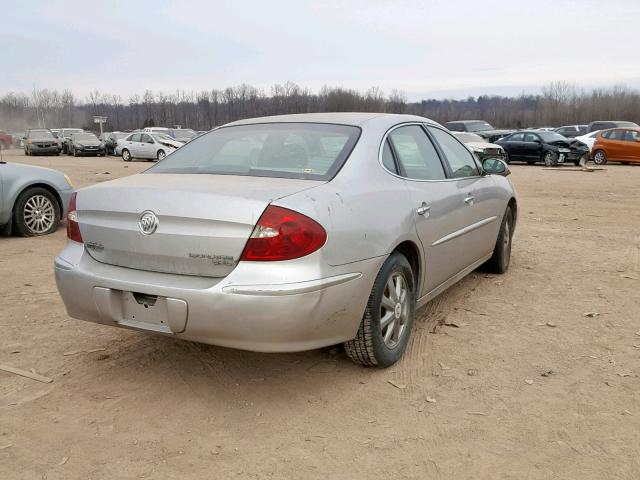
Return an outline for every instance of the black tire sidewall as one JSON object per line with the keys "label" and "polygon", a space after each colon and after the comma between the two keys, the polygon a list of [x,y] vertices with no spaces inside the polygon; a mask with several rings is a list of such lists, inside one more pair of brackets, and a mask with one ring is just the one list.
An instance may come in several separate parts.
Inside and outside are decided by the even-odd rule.
{"label": "black tire sidewall", "polygon": [[[49,234],[55,232],[59,226],[61,218],[61,209],[57,199],[50,191],[40,187],[33,187],[27,189],[19,195],[15,203],[13,213],[14,225],[17,233],[21,236],[36,236]],[[42,233],[34,233],[29,229],[24,220],[24,207],[29,198],[35,195],[41,195],[46,197],[51,201],[54,208],[54,212],[55,218],[53,223],[47,231]]]}
{"label": "black tire sidewall", "polygon": [[[129,150],[127,149],[123,149],[122,153],[122,157],[123,161],[127,162],[131,161],[131,154]],[[128,158],[125,158],[125,152],[127,152],[128,156]]]}
{"label": "black tire sidewall", "polygon": [[[397,362],[402,356],[409,342],[414,321],[416,304],[416,288],[411,267],[405,256],[395,251],[384,263],[374,284],[368,306],[368,313],[371,317],[372,348],[378,366],[387,367]],[[400,342],[391,350],[384,342],[380,324],[380,311],[382,298],[386,284],[391,275],[396,272],[402,273],[406,282],[410,286],[408,290],[409,300],[409,313],[404,335]]]}

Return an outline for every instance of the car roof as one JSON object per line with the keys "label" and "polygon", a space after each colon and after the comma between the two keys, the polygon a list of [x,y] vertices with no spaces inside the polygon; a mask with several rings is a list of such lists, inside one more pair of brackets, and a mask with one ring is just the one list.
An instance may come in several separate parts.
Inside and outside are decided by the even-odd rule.
{"label": "car roof", "polygon": [[329,112],[325,113],[311,113],[282,115],[244,119],[229,123],[223,126],[231,126],[262,123],[324,123],[356,126],[360,126],[367,122],[374,120],[392,125],[398,123],[415,121],[436,124],[436,122],[420,116],[400,114],[378,113],[350,112]]}

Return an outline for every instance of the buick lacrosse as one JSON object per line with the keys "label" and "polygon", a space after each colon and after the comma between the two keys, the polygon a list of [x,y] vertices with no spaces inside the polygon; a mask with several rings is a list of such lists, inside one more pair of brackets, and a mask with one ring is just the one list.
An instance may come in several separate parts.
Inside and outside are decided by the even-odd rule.
{"label": "buick lacrosse", "polygon": [[55,261],[56,283],[70,317],[228,347],[267,352],[298,351],[343,343],[348,356],[357,363],[387,367],[400,359],[409,341],[416,309],[477,268],[501,274],[508,269],[518,205],[505,162],[488,158],[482,165],[464,145],[439,124],[418,116],[362,113],[327,113],[280,116],[236,121],[197,138],[142,173],[81,189],[71,199],[67,222],[68,242]]}

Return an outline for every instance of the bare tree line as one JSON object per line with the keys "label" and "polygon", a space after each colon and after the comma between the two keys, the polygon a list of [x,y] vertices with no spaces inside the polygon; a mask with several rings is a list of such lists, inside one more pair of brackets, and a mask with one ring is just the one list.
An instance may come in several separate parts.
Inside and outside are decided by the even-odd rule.
{"label": "bare tree line", "polygon": [[246,84],[238,86],[199,92],[179,90],[173,93],[146,91],[141,95],[136,94],[125,100],[119,95],[92,91],[83,102],[68,90],[61,91],[35,88],[31,93],[8,93],[0,98],[0,129],[20,131],[30,127],[79,127],[94,129],[92,115],[108,116],[107,130],[128,130],[148,126],[170,126],[179,125],[197,130],[206,130],[238,119],[269,115],[316,112],[349,111],[407,113],[424,116],[440,122],[462,119],[483,119],[498,127],[521,128],[535,126],[552,126],[587,123],[593,120],[608,119],[640,121],[640,92],[623,86],[585,91],[565,82],[555,82],[542,89],[541,94],[510,97],[484,95],[460,100],[425,100],[418,102],[408,102],[404,93],[394,89],[388,96],[375,86],[364,92],[338,87],[324,87],[318,93],[288,82],[271,86],[269,93]]}

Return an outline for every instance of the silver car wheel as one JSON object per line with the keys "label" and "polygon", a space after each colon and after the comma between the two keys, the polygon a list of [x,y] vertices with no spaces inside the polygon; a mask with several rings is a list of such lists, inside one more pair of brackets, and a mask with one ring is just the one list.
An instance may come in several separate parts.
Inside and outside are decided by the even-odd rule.
{"label": "silver car wheel", "polygon": [[55,212],[53,204],[49,199],[42,195],[34,195],[26,201],[23,211],[24,221],[29,230],[36,234],[41,234],[46,232],[51,228],[55,221]]}
{"label": "silver car wheel", "polygon": [[594,163],[598,165],[602,165],[606,163],[606,157],[603,151],[600,150],[595,154],[594,159]]}
{"label": "silver car wheel", "polygon": [[381,303],[380,328],[385,345],[390,348],[395,348],[401,340],[407,324],[409,311],[407,283],[403,275],[399,273],[394,273],[388,280],[384,290]]}
{"label": "silver car wheel", "polygon": [[157,154],[157,159],[159,160],[163,160],[166,156],[166,152],[165,154],[164,150],[159,150]]}

